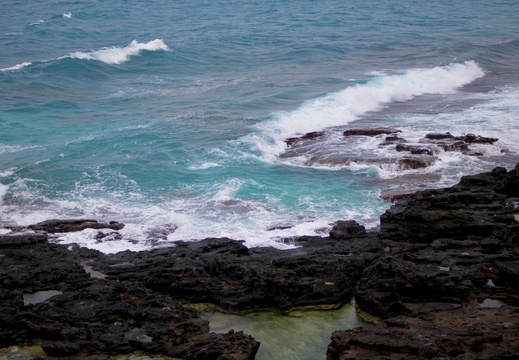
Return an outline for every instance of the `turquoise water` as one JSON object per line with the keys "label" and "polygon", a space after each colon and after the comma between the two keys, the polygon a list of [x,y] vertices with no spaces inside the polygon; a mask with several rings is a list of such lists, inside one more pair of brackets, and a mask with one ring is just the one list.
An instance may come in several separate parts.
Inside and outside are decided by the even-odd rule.
{"label": "turquoise water", "polygon": [[[496,164],[509,167],[518,162],[519,114],[519,3],[514,1],[378,1],[217,1],[4,1],[0,23],[0,223],[25,225],[51,218],[84,217],[125,222],[122,240],[96,241],[96,231],[64,235],[55,241],[75,242],[107,252],[165,246],[174,241],[223,236],[246,240],[247,246],[289,247],[283,239],[299,235],[324,234],[337,219],[355,219],[369,227],[377,226],[380,214],[390,205],[379,198],[382,192],[453,184],[461,175],[492,169]],[[345,141],[340,134],[346,127],[397,127],[406,139],[416,142],[428,132],[472,133],[500,138],[496,144],[476,149],[482,156],[442,153],[430,168],[409,171],[397,165],[402,154],[380,147],[381,138]],[[312,131],[325,131],[322,139],[298,150],[288,149],[283,140]],[[167,237],[157,243],[151,233],[167,228]]]}

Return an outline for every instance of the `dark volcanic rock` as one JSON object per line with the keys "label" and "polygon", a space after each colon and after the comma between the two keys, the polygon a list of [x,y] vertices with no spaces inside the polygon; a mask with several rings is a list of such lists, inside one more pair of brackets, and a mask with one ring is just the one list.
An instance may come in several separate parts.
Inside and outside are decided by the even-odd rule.
{"label": "dark volcanic rock", "polygon": [[58,220],[54,219],[41,222],[34,225],[29,226],[29,229],[36,231],[43,231],[49,233],[61,233],[70,232],[81,231],[88,228],[97,229],[104,229],[121,230],[124,226],[124,224],[117,222],[113,221],[109,223],[101,223],[95,220],[82,219],[62,220]]}
{"label": "dark volcanic rock", "polygon": [[[253,338],[240,332],[233,334],[210,334],[208,322],[200,318],[196,311],[185,307],[170,296],[155,292],[144,286],[143,279],[134,282],[109,279],[91,278],[85,271],[82,265],[104,255],[92,250],[54,245],[39,240],[0,248],[0,347],[25,344],[39,339],[46,353],[53,356],[69,358],[78,354],[87,354],[94,357],[132,353],[136,351],[180,357],[184,359],[211,359],[202,354],[207,350],[207,354],[219,354],[228,359],[253,359],[260,345]],[[58,295],[50,298],[45,296],[24,304],[26,294],[35,296],[45,290]],[[218,248],[204,247],[206,251],[218,252]],[[239,247],[234,249],[239,253],[243,249]]]}
{"label": "dark volcanic rock", "polygon": [[[227,239],[207,239],[199,242],[179,243],[176,248],[161,249],[137,254],[126,252],[107,256],[93,264],[99,271],[122,280],[131,280],[146,279],[146,286],[159,292],[197,302],[209,302],[231,310],[274,308],[285,310],[298,306],[341,303],[351,298],[354,285],[360,275],[362,269],[381,249],[375,234],[370,240],[365,240],[366,234],[361,228],[356,228],[349,234],[351,242],[340,242],[318,238],[311,241],[302,241],[306,244],[301,248],[283,251],[270,248],[258,248],[248,249],[238,241]],[[129,264],[124,267],[117,264]],[[373,248],[373,241],[377,244]]]}
{"label": "dark volcanic rock", "polygon": [[419,158],[407,158],[398,159],[398,163],[401,168],[405,170],[412,169],[416,169],[425,168],[433,164],[434,162],[434,158],[432,157],[424,157],[426,156]]}
{"label": "dark volcanic rock", "polygon": [[21,246],[37,243],[41,243],[47,241],[47,235],[39,233],[14,233],[10,234],[0,235],[0,248],[4,247]]}
{"label": "dark volcanic rock", "polygon": [[343,136],[368,136],[372,137],[375,136],[384,135],[395,134],[401,132],[400,130],[388,128],[372,128],[370,129],[353,129],[347,130],[343,132]]}
{"label": "dark volcanic rock", "polygon": [[345,239],[362,238],[367,236],[366,232],[365,227],[352,220],[347,221],[337,221],[330,232],[330,238],[340,240]]}
{"label": "dark volcanic rock", "polygon": [[518,195],[519,175],[515,169],[507,173],[505,169],[498,168],[489,173],[471,177],[464,177],[459,184],[451,188],[440,190],[425,190],[409,196],[404,200],[394,205],[381,216],[381,224],[380,235],[382,239],[429,243],[436,239],[446,238],[461,239],[479,239],[497,237],[502,241],[510,242],[515,231],[513,218],[510,214],[511,209],[507,207],[507,197]]}
{"label": "dark volcanic rock", "polygon": [[517,168],[509,172],[500,167],[488,173],[464,177],[458,185],[445,189],[423,191],[410,195],[395,205],[382,216],[380,236],[386,255],[378,258],[367,267],[357,284],[355,296],[356,303],[362,310],[386,320],[368,327],[334,332],[327,353],[327,359],[429,359],[448,358],[471,359],[516,359],[519,355],[518,336],[519,318],[519,273],[517,239],[518,220],[511,213],[517,214]]}
{"label": "dark volcanic rock", "polygon": [[288,145],[286,146],[291,146],[297,142],[301,140],[313,140],[317,138],[322,137],[325,133],[321,131],[317,131],[315,132],[311,132],[304,135],[300,137],[295,137],[287,138],[284,142]]}
{"label": "dark volcanic rock", "polygon": [[398,152],[406,151],[411,153],[412,154],[421,154],[432,155],[434,154],[433,150],[430,149],[422,146],[417,145],[397,144],[395,148]]}
{"label": "dark volcanic rock", "polygon": [[461,140],[469,144],[475,143],[480,144],[492,144],[498,141],[498,139],[496,138],[483,137],[478,135],[470,134],[466,134],[468,135],[456,137],[457,140]]}
{"label": "dark volcanic rock", "polygon": [[447,133],[429,133],[425,135],[425,138],[431,140],[440,140],[453,139],[451,140],[457,139],[449,132],[445,132]]}
{"label": "dark volcanic rock", "polygon": [[[334,332],[327,354],[327,359],[414,359],[418,358],[515,359],[519,356],[519,248],[519,165],[511,172],[499,167],[488,173],[463,177],[459,184],[447,189],[428,190],[407,195],[382,215],[380,232],[369,231],[354,221],[336,221],[328,237],[308,236],[290,240],[301,246],[295,249],[247,248],[242,242],[225,238],[176,243],[174,247],[142,252],[125,252],[109,255],[71,245],[67,247],[48,243],[46,233],[81,230],[87,228],[118,230],[123,225],[118,223],[103,224],[90,220],[54,220],[31,226],[35,233],[19,228],[18,232],[0,236],[0,348],[40,341],[48,355],[66,358],[84,354],[95,358],[136,352],[188,359],[254,359],[260,343],[240,331],[218,334],[209,333],[208,322],[201,319],[195,310],[185,307],[186,302],[210,303],[232,311],[274,308],[287,311],[297,306],[339,304],[354,298],[358,308],[378,318],[378,323],[361,328]],[[117,232],[100,233],[99,240],[117,236]]]}
{"label": "dark volcanic rock", "polygon": [[455,136],[448,132],[446,133],[432,133],[426,134],[424,138],[420,140],[418,144],[408,144],[404,141],[386,141],[381,145],[385,146],[396,143],[395,150],[399,152],[407,152],[413,155],[425,155],[434,156],[439,153],[444,152],[460,152],[467,155],[476,156],[482,155],[482,153],[476,152],[471,150],[468,145],[471,144],[492,144],[498,140],[498,139],[479,136],[473,134],[469,134],[462,136]]}
{"label": "dark volcanic rock", "polygon": [[439,255],[438,252],[423,250],[402,256],[389,256],[381,258],[367,268],[359,282],[356,294],[356,300],[361,308],[371,314],[385,318],[400,315],[408,315],[413,312],[407,303],[428,302],[453,303],[459,304],[467,300],[475,289],[483,287],[486,282],[486,278],[483,267],[470,265],[466,266],[455,262],[446,255]]}
{"label": "dark volcanic rock", "polygon": [[244,334],[242,331],[237,332],[231,331],[226,334],[218,334],[210,333],[198,338],[196,342],[189,342],[176,348],[167,355],[187,359],[199,359],[210,360],[214,359],[231,360],[254,360],[256,352],[258,351],[260,344],[252,339],[249,335]]}

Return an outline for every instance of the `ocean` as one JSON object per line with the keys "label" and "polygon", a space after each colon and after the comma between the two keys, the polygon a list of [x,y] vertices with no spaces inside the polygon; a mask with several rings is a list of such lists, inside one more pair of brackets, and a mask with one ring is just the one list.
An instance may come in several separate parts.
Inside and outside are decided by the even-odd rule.
{"label": "ocean", "polygon": [[[353,219],[369,228],[377,228],[380,216],[391,204],[380,197],[387,193],[454,185],[461,176],[490,170],[496,166],[513,167],[519,160],[519,2],[511,0],[366,1],[310,0],[260,1],[251,0],[103,1],[3,1],[0,21],[0,234],[11,231],[4,227],[30,224],[49,219],[87,218],[103,221],[122,221],[126,226],[118,235],[89,230],[57,236],[53,241],[64,244],[75,243],[108,253],[171,246],[176,242],[223,236],[245,241],[246,246],[294,247],[291,239],[303,235],[326,235],[334,221]],[[427,156],[427,167],[411,168],[401,161],[412,155],[385,144],[385,135],[344,137],[345,129],[392,128],[409,144],[422,145],[425,134],[450,132],[454,136],[473,134],[499,139],[491,144],[469,144],[471,151],[439,151]],[[313,132],[319,135],[316,139],[299,140],[290,147],[285,140]]]}

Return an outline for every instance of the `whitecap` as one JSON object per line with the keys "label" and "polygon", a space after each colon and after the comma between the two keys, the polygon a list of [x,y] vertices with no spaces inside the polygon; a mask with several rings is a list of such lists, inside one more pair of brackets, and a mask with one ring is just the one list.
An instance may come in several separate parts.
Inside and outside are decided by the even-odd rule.
{"label": "whitecap", "polygon": [[32,26],[41,24],[45,22],[44,20],[40,19],[36,21],[29,24],[29,26]]}
{"label": "whitecap", "polygon": [[96,51],[78,52],[71,53],[61,58],[73,58],[87,60],[94,60],[103,62],[109,64],[120,64],[128,61],[131,56],[137,55],[142,51],[169,51],[168,46],[160,39],[156,39],[145,43],[140,43],[134,40],[128,45],[124,47],[107,47]]}
{"label": "whitecap", "polygon": [[4,184],[0,183],[0,204],[2,204],[5,196],[7,193],[9,189],[9,186]]}
{"label": "whitecap", "polygon": [[292,111],[273,114],[271,119],[256,125],[256,132],[243,137],[240,141],[250,144],[254,150],[260,152],[266,161],[274,160],[287,149],[284,139],[327,128],[346,125],[369,112],[378,111],[391,103],[408,101],[418,96],[431,94],[453,94],[458,88],[486,75],[484,71],[474,60],[426,69],[410,69],[400,74],[377,76],[364,83],[348,87],[341,91],[329,94],[325,96],[305,102],[298,108]]}
{"label": "whitecap", "polygon": [[9,71],[14,71],[19,70],[25,67],[32,65],[32,63],[30,62],[24,62],[17,64],[13,66],[4,68],[1,68],[0,71],[4,72]]}
{"label": "whitecap", "polygon": [[222,165],[212,162],[202,162],[204,163],[200,163],[192,165],[187,168],[190,170],[203,170],[216,167],[220,167]]}

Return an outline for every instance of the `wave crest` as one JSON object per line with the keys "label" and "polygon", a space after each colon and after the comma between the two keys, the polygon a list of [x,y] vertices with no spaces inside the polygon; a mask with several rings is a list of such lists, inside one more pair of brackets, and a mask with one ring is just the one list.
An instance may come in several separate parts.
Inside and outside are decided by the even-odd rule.
{"label": "wave crest", "polygon": [[14,71],[19,70],[25,67],[32,65],[32,63],[30,62],[22,62],[24,63],[17,64],[13,66],[0,69],[0,71],[4,72],[9,71]]}
{"label": "wave crest", "polygon": [[379,111],[385,106],[393,102],[406,102],[420,95],[433,94],[447,94],[455,92],[458,88],[484,76],[484,71],[475,61],[467,61],[463,63],[453,63],[445,66],[428,69],[411,69],[401,74],[378,76],[364,83],[355,85],[334,93],[304,103],[297,109],[293,111],[274,114],[273,119],[256,125],[260,134],[254,134],[245,142],[253,142],[253,146],[266,156],[277,156],[284,152],[286,148],[284,140],[290,137],[336,126],[343,126],[357,119],[364,114],[373,111]]}
{"label": "wave crest", "polygon": [[128,45],[124,47],[110,47],[99,50],[87,52],[77,52],[71,53],[61,58],[71,58],[87,60],[94,60],[103,62],[109,64],[120,64],[128,61],[131,56],[138,55],[142,50],[149,51],[169,51],[168,46],[160,39],[156,39],[145,43],[140,43],[134,40]]}

